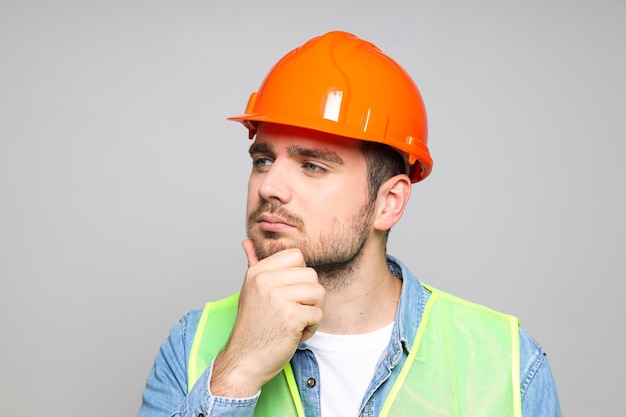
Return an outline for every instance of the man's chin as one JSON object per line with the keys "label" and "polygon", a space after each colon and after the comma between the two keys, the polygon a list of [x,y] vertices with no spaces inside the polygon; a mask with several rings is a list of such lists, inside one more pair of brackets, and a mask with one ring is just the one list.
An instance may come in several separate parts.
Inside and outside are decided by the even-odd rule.
{"label": "man's chin", "polygon": [[279,236],[273,236],[269,237],[251,237],[256,249],[259,259],[263,259],[268,257],[276,253],[284,250],[293,248],[297,247],[297,245],[286,240],[286,239]]}

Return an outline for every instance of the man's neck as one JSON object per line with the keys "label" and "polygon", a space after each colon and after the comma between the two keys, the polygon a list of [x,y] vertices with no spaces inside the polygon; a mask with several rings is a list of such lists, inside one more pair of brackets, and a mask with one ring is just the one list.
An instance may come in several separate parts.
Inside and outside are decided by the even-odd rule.
{"label": "man's neck", "polygon": [[356,334],[369,332],[381,328],[394,320],[403,282],[389,271],[384,254],[370,254],[364,253],[350,272],[350,277],[340,286],[335,287],[327,285],[324,314],[319,330],[326,333],[339,334]]}

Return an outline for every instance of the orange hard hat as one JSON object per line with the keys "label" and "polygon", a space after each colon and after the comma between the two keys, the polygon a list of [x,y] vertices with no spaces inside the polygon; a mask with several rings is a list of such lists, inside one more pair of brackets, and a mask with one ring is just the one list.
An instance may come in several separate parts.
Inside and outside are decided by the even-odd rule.
{"label": "orange hard hat", "polygon": [[411,167],[409,175],[412,182],[418,182],[428,176],[432,168],[432,161],[427,145],[427,117],[421,94],[412,79],[403,68],[374,45],[349,33],[334,31],[313,39],[285,55],[270,71],[257,91],[250,95],[245,114],[228,118],[243,123],[249,130],[249,137],[254,138],[258,122],[267,122],[295,126],[324,132],[350,138],[387,144],[403,154]]}

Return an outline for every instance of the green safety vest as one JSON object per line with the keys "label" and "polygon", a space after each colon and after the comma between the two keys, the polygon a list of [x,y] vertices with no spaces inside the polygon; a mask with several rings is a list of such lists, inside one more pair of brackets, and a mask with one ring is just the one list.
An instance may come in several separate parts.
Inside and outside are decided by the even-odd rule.
{"label": "green safety vest", "polygon": [[[459,417],[521,417],[520,367],[518,322],[516,318],[461,299],[425,285],[432,292],[426,307],[410,353],[382,408],[380,416]],[[235,294],[220,301],[207,303],[203,311],[193,343],[188,364],[188,389],[190,390],[201,375],[227,343],[236,318],[239,295]],[[306,417],[290,364],[286,364],[284,370],[263,386],[254,413],[254,417]]]}

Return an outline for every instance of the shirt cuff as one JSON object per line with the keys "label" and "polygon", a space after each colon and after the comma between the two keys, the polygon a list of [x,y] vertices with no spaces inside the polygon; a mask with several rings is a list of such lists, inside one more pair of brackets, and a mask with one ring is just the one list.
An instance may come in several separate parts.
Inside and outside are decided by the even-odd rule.
{"label": "shirt cuff", "polygon": [[200,377],[187,397],[187,409],[185,415],[197,417],[252,417],[255,408],[261,391],[259,390],[253,397],[234,398],[215,396],[211,394],[210,387],[210,382],[213,369],[213,361],[211,364]]}

